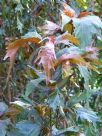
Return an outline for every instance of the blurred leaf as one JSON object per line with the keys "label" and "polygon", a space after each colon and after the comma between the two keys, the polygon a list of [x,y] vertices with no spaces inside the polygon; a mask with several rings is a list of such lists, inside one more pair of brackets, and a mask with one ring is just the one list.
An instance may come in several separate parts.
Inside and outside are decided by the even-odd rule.
{"label": "blurred leaf", "polygon": [[78,132],[80,130],[76,127],[72,126],[67,128],[66,128],[62,130],[59,130],[53,127],[53,129],[52,130],[54,136],[55,134],[55,136],[63,134],[67,132]]}
{"label": "blurred leaf", "polygon": [[23,121],[19,122],[18,122],[15,127],[17,130],[18,128],[18,130],[22,135],[27,136],[39,136],[41,128],[41,126],[39,125],[26,120]]}
{"label": "blurred leaf", "polygon": [[10,123],[10,120],[8,119],[4,120],[0,120],[0,136],[6,136],[7,131],[7,127]]}
{"label": "blurred leaf", "polygon": [[15,60],[16,55],[18,51],[21,47],[26,49],[28,53],[29,49],[29,45],[26,43],[30,42],[35,43],[39,43],[40,40],[37,36],[36,38],[36,34],[35,36],[30,38],[26,38],[18,39],[8,45],[6,49],[7,49],[6,53],[7,52],[4,58],[5,61],[7,58],[10,58],[10,64],[9,68],[8,73],[6,84],[6,86],[7,86],[10,76],[11,71]]}
{"label": "blurred leaf", "polygon": [[24,9],[22,5],[19,0],[16,2],[18,3],[15,9],[16,12],[20,12],[18,11],[22,12],[23,8]]}
{"label": "blurred leaf", "polygon": [[57,93],[54,94],[49,97],[49,104],[51,108],[55,111],[59,106],[62,106],[63,108],[64,104],[64,98],[62,94],[57,92]]}
{"label": "blurred leaf", "polygon": [[73,20],[73,24],[75,28],[74,33],[76,37],[77,37],[81,44],[81,47],[85,47],[91,45],[92,41],[92,39],[94,35],[99,36],[101,35],[102,25],[102,23],[99,17],[92,15],[94,16],[88,16],[78,19],[80,18],[74,18]]}
{"label": "blurred leaf", "polygon": [[87,120],[89,122],[95,123],[99,121],[99,117],[97,116],[95,112],[89,109],[82,108],[78,108],[77,110],[76,108],[76,115],[77,119],[80,118],[82,120]]}
{"label": "blurred leaf", "polygon": [[19,19],[19,17],[17,17],[17,27],[20,32],[21,33],[22,33],[23,25]]}
{"label": "blurred leaf", "polygon": [[60,31],[60,26],[50,21],[46,20],[45,23],[45,25],[37,28],[41,31],[43,31],[43,33],[47,35],[51,35],[58,31],[59,29]]}
{"label": "blurred leaf", "polygon": [[1,116],[6,112],[8,111],[8,107],[4,102],[0,102],[0,116]]}
{"label": "blurred leaf", "polygon": [[60,43],[69,44],[69,42],[70,42],[76,45],[79,45],[79,40],[78,42],[77,38],[70,34],[66,32],[65,33],[57,37],[56,38],[55,43],[59,44]]}
{"label": "blurred leaf", "polygon": [[37,86],[39,86],[39,83],[43,81],[45,79],[43,78],[37,78],[39,79],[32,80],[27,84],[25,94],[27,96],[31,95],[29,94],[32,93]]}
{"label": "blurred leaf", "polygon": [[62,13],[61,15],[62,17],[61,28],[64,29],[64,26],[71,21],[71,18]]}
{"label": "blurred leaf", "polygon": [[89,90],[89,83],[90,75],[91,75],[87,67],[78,65],[79,70],[83,78],[84,78],[84,83],[85,81],[84,85],[85,89]]}

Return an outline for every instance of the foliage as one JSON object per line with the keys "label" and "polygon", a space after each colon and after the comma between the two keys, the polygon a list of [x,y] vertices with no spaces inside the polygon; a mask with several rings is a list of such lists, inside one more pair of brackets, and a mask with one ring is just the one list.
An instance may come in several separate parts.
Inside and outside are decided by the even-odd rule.
{"label": "foliage", "polygon": [[[86,136],[97,136],[102,135],[100,131],[102,123],[102,106],[101,74],[102,61],[101,60],[102,29],[101,12],[97,6],[97,3],[101,4],[100,0],[95,3],[92,1],[78,0],[64,1],[56,0],[40,1],[15,0],[11,1],[0,1],[4,10],[1,11],[0,25],[3,28],[0,28],[1,42],[1,48],[5,50],[2,45],[5,43],[6,49],[6,54],[2,60],[4,64],[4,69],[0,71],[3,74],[8,70],[6,82],[4,81],[0,81],[3,86],[2,92],[0,91],[3,102],[0,102],[0,132],[1,136],[68,136],[78,136],[82,134]],[[8,58],[10,59],[10,64],[5,60]],[[91,7],[87,6],[90,4]]]}

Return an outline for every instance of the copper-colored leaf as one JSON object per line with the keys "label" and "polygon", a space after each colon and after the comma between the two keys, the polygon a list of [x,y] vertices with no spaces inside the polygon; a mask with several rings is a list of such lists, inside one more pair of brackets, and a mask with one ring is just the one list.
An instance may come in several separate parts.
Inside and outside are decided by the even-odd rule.
{"label": "copper-colored leaf", "polygon": [[87,16],[93,14],[90,12],[81,12],[78,16],[78,18],[86,17]]}
{"label": "copper-colored leaf", "polygon": [[65,3],[63,3],[63,13],[66,15],[71,18],[76,17],[76,13],[75,12],[70,6]]}
{"label": "copper-colored leaf", "polygon": [[10,66],[8,72],[7,80],[6,83],[6,87],[7,85],[9,80],[12,67],[15,60],[16,54],[19,49],[20,48],[22,48],[20,47],[27,49],[25,50],[29,51],[29,46],[27,44],[28,42],[37,43],[41,40],[40,39],[35,37],[31,38],[24,38],[16,40],[8,45],[7,49],[6,47],[7,51],[5,52],[7,52],[4,58],[5,61],[7,58],[10,58]]}

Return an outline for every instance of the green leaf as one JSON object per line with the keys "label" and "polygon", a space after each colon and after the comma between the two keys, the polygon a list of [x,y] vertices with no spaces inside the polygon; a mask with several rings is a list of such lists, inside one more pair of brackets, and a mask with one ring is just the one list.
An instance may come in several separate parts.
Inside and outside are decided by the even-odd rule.
{"label": "green leaf", "polygon": [[21,121],[16,124],[15,128],[19,130],[18,131],[23,135],[21,136],[39,136],[41,128],[41,126],[37,124],[31,122],[31,121],[23,120],[25,121]]}
{"label": "green leaf", "polygon": [[31,38],[35,37],[41,39],[42,39],[41,35],[36,32],[37,31],[34,31],[26,33],[23,37],[22,35],[22,38]]}
{"label": "green leaf", "polygon": [[39,79],[32,80],[28,83],[26,87],[25,96],[29,96],[29,94],[33,92],[35,88],[39,85],[40,82],[44,80],[44,78],[37,78]]}
{"label": "green leaf", "polygon": [[8,119],[4,120],[0,120],[0,136],[6,136],[7,131],[7,127],[10,123],[10,120]]}
{"label": "green leaf", "polygon": [[86,109],[82,107],[83,108],[80,108],[76,109],[76,115],[77,119],[80,118],[82,120],[87,120],[89,122],[95,123],[99,121],[99,119],[95,112],[89,109]]}
{"label": "green leaf", "polygon": [[22,5],[19,0],[17,1],[19,1],[15,9],[16,12],[20,12],[18,11],[22,12],[23,8],[24,9]]}
{"label": "green leaf", "polygon": [[85,16],[87,17],[79,18],[74,18],[73,20],[73,24],[75,28],[74,33],[76,37],[77,37],[81,44],[81,47],[85,47],[91,45],[92,39],[92,38],[94,35],[99,36],[101,35],[102,25],[101,19],[99,17],[95,16]]}
{"label": "green leaf", "polygon": [[77,95],[71,97],[68,102],[68,108],[70,106],[71,107],[76,104],[82,101],[86,101],[85,100],[90,98],[91,94],[90,95],[89,94],[87,99],[87,93],[85,90],[84,92],[77,96]]}
{"label": "green leaf", "polygon": [[91,76],[90,72],[89,72],[87,67],[78,65],[78,68],[81,74],[84,79],[85,83],[84,84],[85,89],[88,90],[89,90],[89,84],[90,74]]}
{"label": "green leaf", "polygon": [[8,110],[8,106],[3,102],[0,102],[0,116],[1,116]]}
{"label": "green leaf", "polygon": [[54,111],[60,106],[64,107],[64,99],[62,94],[58,92],[56,93],[58,94],[55,93],[49,97],[49,104],[50,106]]}
{"label": "green leaf", "polygon": [[19,19],[19,17],[17,17],[17,27],[20,32],[21,33],[22,33],[23,25]]}
{"label": "green leaf", "polygon": [[57,135],[55,136],[59,135],[58,136],[65,133],[66,132],[78,132],[79,131],[78,127],[72,126],[69,127],[62,130],[58,130],[57,128],[53,127],[52,129],[53,135]]}

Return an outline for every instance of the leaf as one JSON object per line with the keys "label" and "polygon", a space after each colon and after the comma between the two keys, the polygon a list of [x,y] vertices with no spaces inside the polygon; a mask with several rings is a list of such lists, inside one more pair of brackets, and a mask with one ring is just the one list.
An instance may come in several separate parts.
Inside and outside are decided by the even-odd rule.
{"label": "leaf", "polygon": [[84,79],[85,83],[84,84],[85,89],[88,90],[89,90],[89,84],[90,74],[91,76],[90,72],[89,72],[87,67],[83,66],[80,66],[79,64],[78,68],[81,74]]}
{"label": "leaf", "polygon": [[73,29],[73,25],[71,21],[69,24],[68,22],[65,26],[64,24],[64,31],[66,31],[71,34],[72,34],[74,27]]}
{"label": "leaf", "polygon": [[76,0],[79,5],[84,8],[85,7],[86,7],[85,1],[81,0]]}
{"label": "leaf", "polygon": [[43,66],[44,71],[46,75],[46,82],[47,84],[50,80],[51,76],[51,70],[54,70],[54,63],[56,59],[56,57],[54,47],[54,37],[49,37],[49,41],[47,42],[46,43],[44,47],[42,47],[38,53],[38,55],[35,61],[35,63],[40,62],[38,64]]}
{"label": "leaf", "polygon": [[37,28],[41,31],[43,31],[44,34],[48,35],[48,34],[52,35],[59,30],[60,30],[60,26],[50,21],[46,20],[45,23],[45,25]]}
{"label": "leaf", "polygon": [[87,17],[79,18],[73,18],[73,24],[75,28],[74,33],[76,37],[77,37],[81,44],[81,48],[82,47],[86,48],[84,47],[91,45],[92,39],[94,35],[99,36],[101,35],[102,25],[102,23],[99,17],[95,16],[85,16]]}
{"label": "leaf", "polygon": [[15,60],[16,55],[19,49],[20,48],[22,48],[20,47],[27,49],[25,50],[29,51],[29,46],[26,44],[29,42],[35,43],[39,43],[40,40],[42,40],[38,38],[38,34],[37,36],[35,35],[34,37],[28,38],[24,38],[16,40],[8,45],[7,49],[6,47],[7,51],[5,52],[7,52],[4,58],[5,61],[7,58],[10,58],[10,66],[9,67],[8,74],[7,78],[6,85],[7,86],[10,76],[11,71]]}
{"label": "leaf", "polygon": [[62,94],[58,92],[56,93],[55,93],[51,95],[50,94],[49,100],[49,104],[51,108],[55,111],[59,106],[62,106],[63,108],[64,104],[64,98]]}
{"label": "leaf", "polygon": [[38,38],[39,40],[42,39],[41,35],[39,34],[35,31],[32,31],[27,33],[23,36],[21,37],[24,38]]}
{"label": "leaf", "polygon": [[41,126],[37,124],[31,122],[31,121],[23,120],[25,121],[21,121],[16,124],[15,128],[19,130],[18,131],[23,135],[21,136],[39,136],[41,128]]}
{"label": "leaf", "polygon": [[31,91],[35,91],[34,90],[38,85],[39,87],[40,82],[44,80],[44,78],[37,78],[39,79],[32,80],[27,84],[25,94],[27,96],[31,95],[29,94],[33,92]]}
{"label": "leaf", "polygon": [[4,120],[0,120],[0,136],[6,136],[7,130],[8,125],[10,124],[10,120],[8,119]]}
{"label": "leaf", "polygon": [[86,17],[87,16],[93,14],[90,12],[81,12],[78,16],[78,18]]}
{"label": "leaf", "polygon": [[64,29],[64,26],[71,21],[71,18],[67,16],[62,13],[61,16],[62,17],[61,22],[62,20],[61,24],[61,28]]}
{"label": "leaf", "polygon": [[79,65],[88,66],[88,63],[84,60],[85,59],[80,56],[81,55],[74,54],[64,54],[59,58],[58,63],[60,64],[61,63],[65,63],[67,61],[71,62],[70,63],[78,65],[79,63]]}
{"label": "leaf", "polygon": [[69,42],[70,42],[76,45],[79,45],[79,42],[77,38],[70,34],[66,32],[65,33],[57,37],[56,38],[55,43],[58,44],[60,43],[69,44]]}
{"label": "leaf", "polygon": [[70,6],[65,3],[63,3],[63,13],[67,16],[71,18],[76,17],[76,13],[75,12]]}
{"label": "leaf", "polygon": [[87,92],[85,91],[79,95],[72,96],[68,102],[68,107],[70,107],[74,106],[74,105],[79,103],[80,102],[84,101],[90,98],[91,94],[91,92],[88,97],[87,99]]}
{"label": "leaf", "polygon": [[3,102],[0,102],[0,116],[1,116],[8,110],[8,106]]}
{"label": "leaf", "polygon": [[17,16],[17,27],[20,32],[21,33],[22,33],[23,25]]}
{"label": "leaf", "polygon": [[20,1],[18,2],[16,3],[18,3],[15,9],[16,12],[22,12],[23,8],[24,9]]}
{"label": "leaf", "polygon": [[94,112],[91,110],[83,108],[78,108],[77,110],[76,108],[76,113],[77,119],[80,118],[82,120],[87,120],[88,122],[97,123],[95,122],[99,121],[99,119],[95,112]]}
{"label": "leaf", "polygon": [[74,126],[71,126],[67,128],[62,129],[64,130],[59,130],[54,127],[52,128],[52,132],[54,136],[57,136],[58,134],[58,136],[63,134],[67,132],[78,132],[79,131],[78,127]]}

